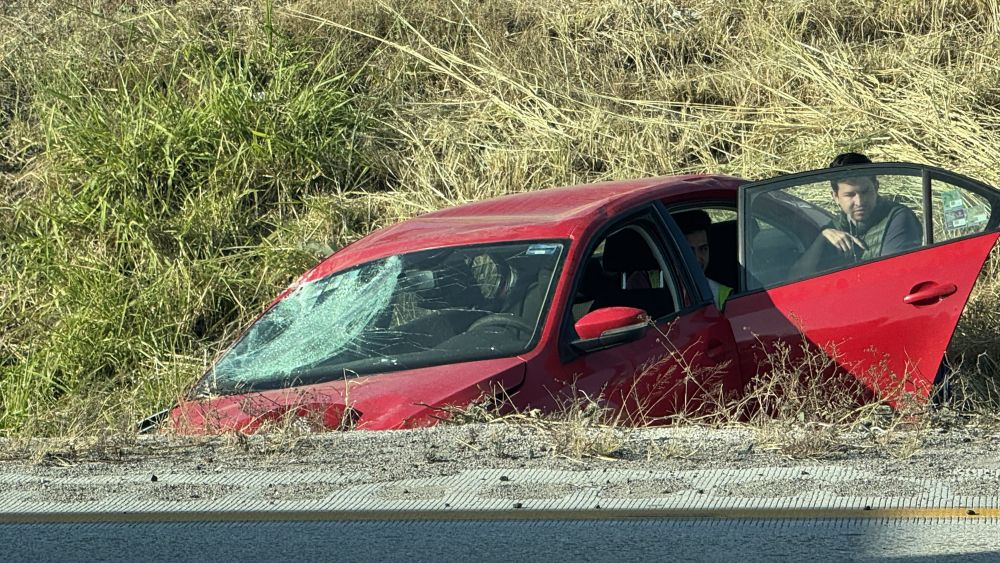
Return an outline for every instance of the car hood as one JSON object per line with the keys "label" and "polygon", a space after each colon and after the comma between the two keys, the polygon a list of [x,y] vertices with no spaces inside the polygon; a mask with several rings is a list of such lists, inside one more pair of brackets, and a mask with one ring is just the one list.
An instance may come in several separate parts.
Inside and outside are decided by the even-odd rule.
{"label": "car hood", "polygon": [[170,411],[172,427],[184,434],[207,434],[227,432],[255,432],[269,426],[279,429],[285,424],[314,430],[351,429],[379,430],[408,428],[432,425],[451,416],[452,407],[462,408],[479,399],[510,396],[519,389],[525,378],[525,362],[520,356],[454,364],[372,375],[312,385],[182,401]]}

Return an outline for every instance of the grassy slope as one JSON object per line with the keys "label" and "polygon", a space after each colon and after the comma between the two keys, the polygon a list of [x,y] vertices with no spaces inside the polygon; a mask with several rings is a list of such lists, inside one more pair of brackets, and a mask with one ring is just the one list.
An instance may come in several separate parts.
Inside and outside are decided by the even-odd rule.
{"label": "grassy slope", "polygon": [[[318,0],[209,2],[205,0],[4,2],[0,12],[0,432],[60,434],[120,425],[169,402],[227,339],[327,245],[335,248],[373,228],[424,211],[497,194],[578,182],[697,171],[723,172],[754,178],[822,166],[838,151],[863,149],[876,159],[929,162],[1000,184],[996,149],[1000,126],[1000,5],[983,1],[647,1],[522,2]],[[957,345],[971,345],[996,327],[993,276],[980,285]]]}

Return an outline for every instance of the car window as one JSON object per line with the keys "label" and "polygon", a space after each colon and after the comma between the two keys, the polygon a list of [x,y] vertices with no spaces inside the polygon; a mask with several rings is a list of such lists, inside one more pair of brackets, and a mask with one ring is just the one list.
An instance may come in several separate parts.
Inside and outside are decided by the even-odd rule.
{"label": "car window", "polygon": [[751,261],[754,266],[754,279],[763,286],[769,286],[780,282],[787,278],[788,265],[800,258],[805,250],[804,239],[788,228],[777,218],[755,217],[753,228],[748,230],[753,233],[750,246],[752,253]]}
{"label": "car window", "polygon": [[537,341],[546,306],[552,293],[565,246],[564,241],[535,241],[442,248],[386,257],[302,283],[260,317],[216,363],[202,381],[203,389],[221,394],[337,380],[358,375],[509,356],[528,351]]}
{"label": "car window", "polygon": [[933,242],[942,242],[983,232],[987,229],[992,209],[989,201],[984,197],[971,191],[944,181],[932,181],[933,229]]}
{"label": "car window", "polygon": [[676,273],[652,225],[646,222],[638,222],[615,227],[602,237],[581,265],[582,271],[579,275],[572,305],[572,313],[575,321],[591,311],[606,307],[625,306],[643,309],[653,318],[659,318],[678,310],[682,305]]}
{"label": "car window", "polygon": [[[745,210],[744,233],[745,240],[744,257],[749,288],[768,287],[895,255],[985,231],[994,212],[994,205],[984,191],[958,177],[914,165],[906,166],[870,165],[827,170],[745,187],[742,202]],[[928,212],[930,216],[930,230],[924,217]]]}
{"label": "car window", "polygon": [[732,221],[736,221],[737,217],[737,213],[735,209],[727,208],[703,207],[709,215],[713,224]]}

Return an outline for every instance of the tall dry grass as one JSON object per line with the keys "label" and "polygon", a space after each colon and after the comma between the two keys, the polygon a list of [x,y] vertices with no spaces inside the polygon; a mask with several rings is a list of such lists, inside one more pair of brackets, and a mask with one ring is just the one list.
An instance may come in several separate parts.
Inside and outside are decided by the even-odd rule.
{"label": "tall dry grass", "polygon": [[[1000,120],[1000,4],[994,1],[888,0],[726,1],[714,0],[476,2],[465,0],[271,0],[81,1],[4,2],[0,11],[0,433],[63,433],[127,421],[167,404],[216,352],[274,293],[327,246],[335,248],[383,224],[441,207],[504,193],[599,180],[690,172],[720,172],[754,178],[819,167],[842,150],[864,150],[876,159],[928,162],[1000,184],[996,163]],[[956,352],[977,355],[996,326],[995,275],[981,280],[956,342]]]}
{"label": "tall dry grass", "polygon": [[997,83],[995,6],[985,3],[897,2],[873,4],[845,2],[542,2],[529,4],[362,2],[347,3],[303,2],[291,4],[282,17],[356,36],[377,51],[370,63],[380,68],[379,88],[400,102],[391,108],[394,127],[405,140],[395,162],[401,188],[415,193],[398,204],[409,213],[501,193],[558,184],[682,172],[725,172],[753,178],[818,167],[841,149],[866,149],[876,158],[933,162],[993,181],[996,112],[990,95]]}

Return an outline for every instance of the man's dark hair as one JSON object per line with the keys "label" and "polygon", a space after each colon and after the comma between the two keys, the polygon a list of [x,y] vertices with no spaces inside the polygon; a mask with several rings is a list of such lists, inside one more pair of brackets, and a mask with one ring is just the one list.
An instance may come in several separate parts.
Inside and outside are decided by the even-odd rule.
{"label": "man's dark hair", "polygon": [[672,217],[679,227],[685,236],[691,233],[704,230],[707,234],[711,225],[711,219],[706,211],[700,209],[696,209],[672,214]]}
{"label": "man's dark hair", "polygon": [[848,152],[837,155],[829,165],[830,168],[861,164],[871,164],[872,162],[866,155],[854,152]]}
{"label": "man's dark hair", "polygon": [[[872,163],[869,157],[861,153],[853,152],[848,152],[837,155],[831,162],[828,168],[835,168],[845,166],[868,164]],[[836,194],[839,190],[839,182],[849,179],[847,178],[837,178],[830,181],[832,191]],[[878,182],[876,176],[866,176],[871,178],[876,188],[878,187]]]}

